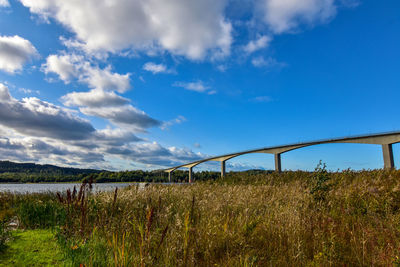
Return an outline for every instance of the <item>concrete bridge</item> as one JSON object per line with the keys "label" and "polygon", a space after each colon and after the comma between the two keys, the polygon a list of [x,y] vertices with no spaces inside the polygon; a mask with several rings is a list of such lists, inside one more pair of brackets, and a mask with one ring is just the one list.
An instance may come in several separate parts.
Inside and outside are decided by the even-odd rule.
{"label": "concrete bridge", "polygon": [[208,158],[161,170],[168,173],[169,181],[171,181],[171,173],[179,168],[186,167],[189,171],[189,182],[192,182],[193,173],[192,171],[193,167],[205,162],[212,161],[219,161],[221,164],[221,177],[225,176],[226,169],[225,164],[227,160],[246,154],[257,153],[265,153],[274,154],[275,162],[275,171],[281,172],[281,154],[297,149],[315,145],[333,143],[348,143],[371,144],[381,145],[383,154],[384,166],[385,169],[390,169],[394,168],[394,162],[393,157],[392,144],[399,143],[400,141],[400,131],[396,132],[392,132],[368,135],[356,136],[341,138],[321,140],[279,146],[267,147],[256,149],[222,155]]}

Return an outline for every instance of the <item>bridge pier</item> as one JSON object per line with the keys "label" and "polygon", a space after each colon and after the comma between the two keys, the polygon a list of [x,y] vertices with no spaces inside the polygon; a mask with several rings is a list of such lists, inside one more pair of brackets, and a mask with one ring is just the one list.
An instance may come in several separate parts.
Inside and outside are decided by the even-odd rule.
{"label": "bridge pier", "polygon": [[221,178],[224,178],[226,171],[225,160],[223,161],[221,161]]}
{"label": "bridge pier", "polygon": [[276,153],[275,155],[274,153],[275,161],[275,171],[279,173],[281,172],[281,153]]}
{"label": "bridge pier", "polygon": [[382,148],[384,163],[384,169],[393,169],[394,167],[394,161],[393,157],[392,144],[382,144]]}
{"label": "bridge pier", "polygon": [[168,172],[168,178],[170,184],[171,182],[171,171]]}
{"label": "bridge pier", "polygon": [[189,167],[189,181],[187,182],[192,183],[192,173],[193,175],[192,168],[194,167]]}

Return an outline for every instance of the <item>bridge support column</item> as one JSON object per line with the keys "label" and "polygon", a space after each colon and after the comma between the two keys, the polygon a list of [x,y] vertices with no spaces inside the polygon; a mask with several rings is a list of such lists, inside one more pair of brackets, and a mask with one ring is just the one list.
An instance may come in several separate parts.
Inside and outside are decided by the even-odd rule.
{"label": "bridge support column", "polygon": [[275,155],[274,153],[275,161],[275,171],[280,173],[281,171],[281,153],[276,153]]}
{"label": "bridge support column", "polygon": [[168,172],[168,179],[171,184],[171,172],[172,171]]}
{"label": "bridge support column", "polygon": [[192,174],[192,168],[194,167],[189,167],[189,181],[187,182],[192,183],[192,176],[193,172]]}
{"label": "bridge support column", "polygon": [[382,148],[384,163],[384,169],[393,169],[394,167],[393,153],[392,148],[392,144],[382,144]]}
{"label": "bridge support column", "polygon": [[225,161],[221,161],[221,178],[224,178],[226,171]]}

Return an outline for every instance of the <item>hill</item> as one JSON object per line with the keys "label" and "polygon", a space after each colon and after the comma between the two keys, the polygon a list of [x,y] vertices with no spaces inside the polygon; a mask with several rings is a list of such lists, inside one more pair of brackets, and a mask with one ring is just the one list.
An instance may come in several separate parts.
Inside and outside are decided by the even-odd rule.
{"label": "hill", "polygon": [[67,175],[89,174],[102,172],[102,170],[89,169],[85,169],[66,167],[60,167],[53,165],[48,164],[44,165],[32,163],[17,163],[9,161],[0,161],[0,173],[21,173],[19,172],[28,173],[44,173],[48,174]]}
{"label": "hill", "polygon": [[89,175],[93,175],[101,173],[106,173],[107,171],[91,169],[85,169],[66,167],[61,167],[47,164],[43,165],[32,163],[17,163],[9,161],[0,161],[0,183],[10,183],[43,182],[76,182],[80,181]]}

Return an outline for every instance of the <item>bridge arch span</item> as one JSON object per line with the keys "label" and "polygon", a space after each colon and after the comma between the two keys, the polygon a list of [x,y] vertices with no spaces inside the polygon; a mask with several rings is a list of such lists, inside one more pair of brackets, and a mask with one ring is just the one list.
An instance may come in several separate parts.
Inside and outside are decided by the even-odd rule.
{"label": "bridge arch span", "polygon": [[217,161],[221,162],[221,177],[224,177],[226,172],[226,167],[225,162],[233,158],[243,155],[255,153],[263,153],[274,154],[275,165],[275,169],[277,172],[281,172],[281,154],[297,149],[321,144],[336,143],[347,143],[370,144],[382,145],[382,150],[384,162],[384,169],[390,169],[394,168],[392,144],[399,143],[400,141],[400,132],[389,132],[391,133],[386,133],[367,135],[331,139],[319,140],[315,141],[271,147],[267,147],[263,148],[244,151],[208,158],[200,160],[177,166],[162,170],[169,173],[169,181],[171,181],[171,173],[178,168],[185,167],[189,169],[189,182],[192,182],[192,168],[202,163],[210,161]]}

